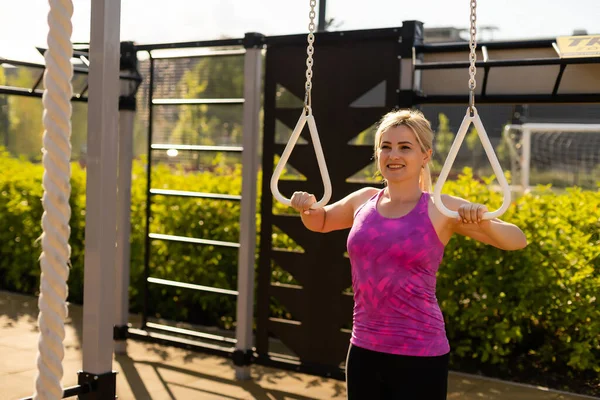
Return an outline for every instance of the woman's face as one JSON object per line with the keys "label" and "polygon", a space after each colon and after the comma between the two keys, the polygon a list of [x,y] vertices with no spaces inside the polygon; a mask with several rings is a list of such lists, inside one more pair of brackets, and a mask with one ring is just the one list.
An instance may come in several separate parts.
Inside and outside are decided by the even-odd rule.
{"label": "woman's face", "polygon": [[424,153],[421,148],[414,132],[408,126],[400,125],[391,128],[387,130],[382,134],[377,152],[378,158],[378,166],[381,173],[388,183],[398,182],[415,179],[419,181],[420,172],[429,159],[431,151]]}

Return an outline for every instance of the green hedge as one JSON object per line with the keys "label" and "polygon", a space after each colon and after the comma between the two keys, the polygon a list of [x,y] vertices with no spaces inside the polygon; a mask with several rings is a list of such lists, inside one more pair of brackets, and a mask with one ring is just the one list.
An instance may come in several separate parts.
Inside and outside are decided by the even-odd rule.
{"label": "green hedge", "polygon": [[[511,252],[502,251],[464,237],[456,237],[449,243],[439,275],[438,295],[447,323],[447,330],[457,364],[469,365],[468,358],[479,364],[495,365],[511,375],[529,376],[533,379],[551,384],[559,380],[563,386],[570,377],[577,377],[576,371],[588,371],[578,377],[592,376],[597,390],[600,359],[600,303],[600,191],[586,191],[573,187],[557,195],[548,187],[538,187],[535,192],[518,198],[502,218],[521,227],[527,235],[529,245],[523,250]],[[488,205],[495,210],[502,204],[501,194],[488,192],[486,186],[473,181],[467,169],[460,179],[447,185],[450,193]]]}
{"label": "green hedge", "polygon": [[[535,192],[516,199],[503,218],[520,226],[526,233],[529,243],[525,250],[504,252],[463,237],[455,237],[448,245],[438,281],[438,297],[446,319],[455,365],[490,365],[517,374],[532,366],[539,371],[559,371],[571,376],[600,372],[600,308],[598,304],[600,281],[600,191],[586,191],[574,188],[556,195],[550,188],[538,188]],[[14,159],[0,150],[0,241],[2,248],[0,263],[0,289],[34,294],[38,291],[40,249],[38,239],[41,234],[41,166]],[[213,200],[158,197],[154,198],[151,232],[237,242],[239,231],[239,203]],[[215,247],[159,241],[152,241],[152,276],[190,281],[203,285],[236,289],[237,251]],[[151,304],[156,315],[231,328],[235,314],[235,298],[170,288],[150,286]],[[240,171],[223,167],[217,158],[212,172],[194,173],[159,166],[154,169],[154,187],[161,188],[239,194],[241,186]],[[141,311],[145,225],[145,171],[143,162],[135,162],[133,171],[131,253],[131,306],[133,311]],[[72,266],[69,281],[69,300],[76,303],[82,303],[83,247],[85,220],[85,172],[73,163],[71,232]],[[447,192],[497,208],[502,200],[499,194],[489,192],[487,186],[474,180],[468,169],[459,179],[446,185]],[[294,243],[283,234],[273,236],[277,247],[292,248]],[[276,268],[272,279],[289,283],[290,275]],[[285,317],[285,311],[273,305],[273,313]],[[198,306],[187,308],[191,301]]]}

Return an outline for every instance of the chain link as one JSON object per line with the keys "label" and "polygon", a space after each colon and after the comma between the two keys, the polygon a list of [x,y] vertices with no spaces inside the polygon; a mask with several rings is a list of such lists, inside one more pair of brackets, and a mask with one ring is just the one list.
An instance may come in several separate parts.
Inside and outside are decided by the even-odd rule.
{"label": "chain link", "polygon": [[306,65],[307,67],[306,74],[305,95],[304,104],[306,111],[309,111],[311,106],[311,97],[312,81],[313,72],[312,72],[314,48],[313,45],[315,39],[314,34],[316,27],[314,20],[315,20],[316,14],[315,9],[317,2],[316,0],[310,0],[310,8],[309,17],[310,21],[308,26],[309,32],[307,39],[308,44],[307,49],[307,56]]}
{"label": "chain link", "polygon": [[470,0],[470,45],[469,43],[470,50],[469,61],[470,59],[469,76],[469,80],[468,84],[469,90],[469,107],[472,115],[474,111],[475,95],[476,82],[475,78],[476,72],[476,67],[475,65],[477,57],[476,52],[477,45],[476,40],[477,29],[476,26],[476,14],[477,0]]}

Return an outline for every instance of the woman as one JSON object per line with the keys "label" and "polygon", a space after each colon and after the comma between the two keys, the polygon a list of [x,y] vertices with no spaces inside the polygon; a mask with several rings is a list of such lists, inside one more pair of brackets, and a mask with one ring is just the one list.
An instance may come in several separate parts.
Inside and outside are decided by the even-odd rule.
{"label": "woman", "polygon": [[388,113],[381,119],[375,138],[375,160],[387,186],[383,189],[363,188],[335,203],[320,209],[309,209],[316,201],[314,194],[295,192],[291,199],[292,207],[299,211],[304,225],[312,231],[323,232],[351,228],[347,243],[352,269],[352,281],[355,301],[352,333],[346,366],[347,393],[350,400],[396,399],[429,400],[446,399],[449,355],[450,349],[446,335],[444,321],[435,295],[437,270],[442,260],[444,248],[453,234],[457,233],[505,250],[517,250],[527,246],[526,236],[517,226],[498,220],[481,220],[486,206],[443,194],[442,199],[447,208],[458,212],[460,218],[452,219],[440,213],[433,203],[429,165],[432,154],[433,133],[430,124],[418,110],[401,110]]}

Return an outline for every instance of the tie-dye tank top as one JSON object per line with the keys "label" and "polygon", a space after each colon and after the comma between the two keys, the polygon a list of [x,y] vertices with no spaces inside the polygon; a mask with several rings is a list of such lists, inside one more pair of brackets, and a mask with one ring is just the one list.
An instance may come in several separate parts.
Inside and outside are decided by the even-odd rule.
{"label": "tie-dye tank top", "polygon": [[436,298],[436,274],[444,253],[444,246],[439,239],[428,214],[429,193],[424,192],[417,204],[407,215],[397,218],[385,218],[378,212],[377,205],[383,191],[382,189],[357,210],[347,243],[348,252],[352,267],[352,282],[354,293],[354,308],[351,344],[377,352],[414,356],[439,356],[448,353],[450,349],[446,335],[443,317]]}

